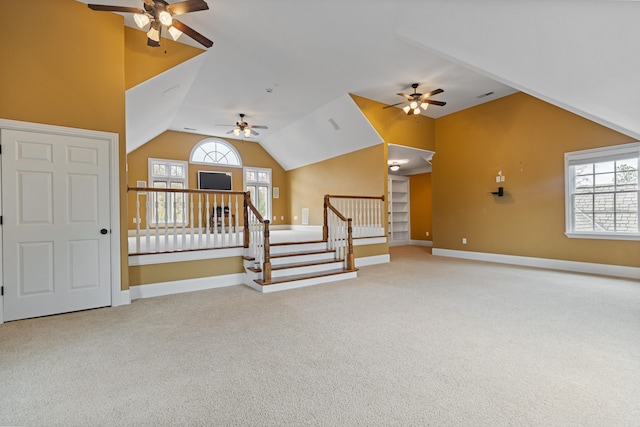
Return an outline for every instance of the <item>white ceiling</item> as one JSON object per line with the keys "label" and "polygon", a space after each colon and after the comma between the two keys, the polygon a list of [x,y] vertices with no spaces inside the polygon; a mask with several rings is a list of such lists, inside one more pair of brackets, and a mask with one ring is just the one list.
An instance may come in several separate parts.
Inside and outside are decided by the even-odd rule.
{"label": "white ceiling", "polygon": [[[445,92],[433,98],[448,102],[445,107],[430,106],[425,115],[435,118],[513,93],[518,89],[537,95],[554,86],[544,81],[536,86],[536,74],[564,69],[560,53],[553,54],[554,63],[527,63],[527,50],[537,51],[539,61],[547,58],[537,50],[560,51],[568,55],[558,31],[579,46],[581,37],[599,37],[597,31],[576,35],[566,24],[570,22],[581,30],[591,21],[572,22],[577,7],[599,15],[593,4],[617,5],[623,2],[587,0],[582,1],[488,0],[207,0],[210,10],[182,15],[181,20],[215,42],[204,54],[127,92],[127,152],[131,151],[166,129],[223,137],[232,128],[218,125],[236,123],[238,113],[245,113],[248,124],[267,125],[269,130],[257,130],[261,135],[248,139],[259,143],[287,170],[377,143],[381,140],[364,118],[348,106],[350,93],[385,103],[394,103],[403,100],[395,92],[411,93],[410,83],[417,82],[421,92],[442,88]],[[501,75],[501,64],[513,63],[515,59],[526,62],[525,79],[516,80]],[[545,16],[545,9],[559,3],[567,4],[553,9],[556,15],[538,28],[526,14]],[[78,0],[83,2],[140,7],[143,0]],[[542,98],[571,110],[573,93],[565,93],[560,101],[549,95]],[[574,78],[574,85],[588,92],[594,82]],[[339,125],[340,131],[328,132],[329,118]],[[605,30],[618,24],[612,20],[598,23]],[[511,36],[519,32],[519,25],[528,30],[526,38]],[[598,43],[589,45],[592,52],[609,48]],[[534,35],[551,31],[556,36],[537,39]],[[133,26],[130,16],[125,16],[125,24]],[[181,41],[198,46],[183,35]],[[490,57],[492,68],[481,61]],[[523,43],[519,51],[512,39]],[[573,110],[579,114],[585,110],[577,107]],[[622,76],[629,79],[630,70]]]}

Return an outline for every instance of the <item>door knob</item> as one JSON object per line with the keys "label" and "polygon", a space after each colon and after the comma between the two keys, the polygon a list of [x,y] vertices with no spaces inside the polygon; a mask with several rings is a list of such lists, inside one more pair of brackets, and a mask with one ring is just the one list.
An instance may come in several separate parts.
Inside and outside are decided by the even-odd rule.
{"label": "door knob", "polygon": [[108,233],[108,230],[103,228],[103,229],[100,230],[100,233],[104,235]]}

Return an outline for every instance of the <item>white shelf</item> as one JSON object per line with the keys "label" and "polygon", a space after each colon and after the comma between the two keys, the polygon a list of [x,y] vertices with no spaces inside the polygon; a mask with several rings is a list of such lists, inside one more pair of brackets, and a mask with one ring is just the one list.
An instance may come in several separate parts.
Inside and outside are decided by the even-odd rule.
{"label": "white shelf", "polygon": [[389,176],[388,189],[388,195],[389,205],[388,209],[389,215],[389,231],[390,245],[395,242],[410,241],[410,211],[409,178],[401,176]]}

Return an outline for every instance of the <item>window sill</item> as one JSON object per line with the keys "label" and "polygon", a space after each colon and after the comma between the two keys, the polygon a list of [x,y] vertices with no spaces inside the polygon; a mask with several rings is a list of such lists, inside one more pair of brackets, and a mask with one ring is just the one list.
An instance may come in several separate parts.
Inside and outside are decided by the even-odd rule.
{"label": "window sill", "polygon": [[565,232],[565,235],[570,238],[592,239],[609,240],[640,240],[640,233],[583,233],[569,232]]}

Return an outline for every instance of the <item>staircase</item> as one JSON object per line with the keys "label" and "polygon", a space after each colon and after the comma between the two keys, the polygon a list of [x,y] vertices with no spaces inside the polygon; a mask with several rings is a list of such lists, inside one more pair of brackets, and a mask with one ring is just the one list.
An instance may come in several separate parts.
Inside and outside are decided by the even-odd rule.
{"label": "staircase", "polygon": [[265,282],[262,278],[262,269],[260,265],[256,265],[254,257],[244,257],[244,263],[246,275],[245,284],[263,293],[292,289],[353,278],[357,278],[357,269],[351,270],[346,269],[344,259],[337,259],[337,251],[327,249],[327,241],[315,241],[276,243],[271,244],[270,248],[271,254],[271,281]]}

